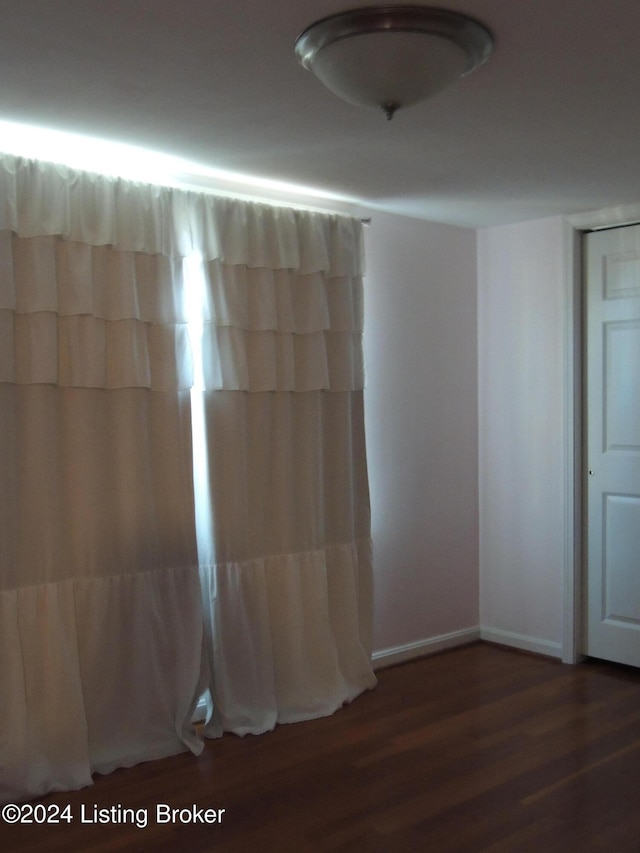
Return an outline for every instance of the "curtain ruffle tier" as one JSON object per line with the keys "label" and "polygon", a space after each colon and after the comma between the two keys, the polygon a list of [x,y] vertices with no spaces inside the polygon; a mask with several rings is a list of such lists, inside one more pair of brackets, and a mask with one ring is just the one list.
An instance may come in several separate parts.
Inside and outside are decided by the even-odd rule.
{"label": "curtain ruffle tier", "polygon": [[0,801],[19,801],[53,791],[74,790],[92,783],[91,775],[188,750],[198,753],[203,749],[191,723],[199,690],[202,633],[200,581],[196,569],[168,570],[100,578],[81,578],[0,591],[0,722],[1,740]]}
{"label": "curtain ruffle tier", "polygon": [[229,265],[296,270],[305,275],[323,270],[331,277],[363,274],[364,268],[362,230],[359,222],[346,217],[278,207],[107,177],[10,155],[0,155],[0,231],[9,231],[23,237],[54,235],[93,246],[108,245],[120,250],[162,255],[169,258],[184,257],[197,253],[206,261],[219,259]]}
{"label": "curtain ruffle tier", "polygon": [[213,708],[205,730],[208,736],[219,736],[224,730],[240,734],[258,734],[272,729],[277,723],[289,723],[328,715],[377,683],[370,664],[372,594],[371,579],[371,543],[368,539],[309,552],[218,564],[211,569],[201,568],[203,597],[211,639]]}

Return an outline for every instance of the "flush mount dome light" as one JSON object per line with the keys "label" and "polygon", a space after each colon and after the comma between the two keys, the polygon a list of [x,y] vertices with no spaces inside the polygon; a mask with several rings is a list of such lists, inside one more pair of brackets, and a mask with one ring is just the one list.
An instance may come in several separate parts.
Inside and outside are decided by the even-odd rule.
{"label": "flush mount dome light", "polygon": [[296,41],[295,50],[299,62],[314,73],[328,89],[349,103],[383,110],[389,120],[398,109],[414,104],[441,90],[480,65],[489,57],[493,46],[492,36],[484,26],[472,19],[452,11],[422,6],[392,6],[387,5],[353,10],[323,18],[305,29]]}

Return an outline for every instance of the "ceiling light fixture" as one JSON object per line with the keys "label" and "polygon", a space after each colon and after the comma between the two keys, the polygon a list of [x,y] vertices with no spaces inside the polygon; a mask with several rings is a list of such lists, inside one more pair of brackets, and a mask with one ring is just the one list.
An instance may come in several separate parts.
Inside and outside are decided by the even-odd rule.
{"label": "ceiling light fixture", "polygon": [[491,54],[494,39],[485,27],[473,19],[453,11],[422,6],[386,5],[351,10],[319,20],[303,31],[295,43],[296,56],[303,67],[312,71],[328,89],[349,103],[382,110],[390,120],[397,110],[420,101],[439,91],[482,64]]}

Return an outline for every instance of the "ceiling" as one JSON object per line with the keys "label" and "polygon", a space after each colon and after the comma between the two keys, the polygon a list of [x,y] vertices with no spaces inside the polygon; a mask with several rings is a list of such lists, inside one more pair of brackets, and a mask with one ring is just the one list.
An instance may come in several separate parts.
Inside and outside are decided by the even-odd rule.
{"label": "ceiling", "polygon": [[380,114],[343,103],[298,65],[292,49],[298,33],[318,18],[367,3],[347,0],[57,0],[0,0],[0,118],[120,141],[179,156],[220,169],[302,184],[355,199],[368,207],[445,222],[477,227],[640,202],[640,3],[636,0],[445,0],[431,4],[473,15],[494,33],[495,53],[481,68],[430,100],[397,113],[390,123]]}

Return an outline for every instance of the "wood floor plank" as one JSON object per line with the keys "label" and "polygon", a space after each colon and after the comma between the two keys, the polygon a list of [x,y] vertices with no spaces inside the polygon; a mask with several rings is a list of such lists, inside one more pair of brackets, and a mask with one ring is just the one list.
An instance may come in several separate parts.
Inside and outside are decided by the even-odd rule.
{"label": "wood floor plank", "polygon": [[[565,853],[569,851],[640,852],[640,671],[592,661],[571,668],[552,660],[480,643],[380,671],[378,686],[329,718],[279,727],[264,736],[240,738],[230,735],[208,743],[199,758],[188,753],[95,778],[95,785],[81,791],[48,795],[33,804],[70,806],[74,821],[56,826],[0,826],[0,849],[30,853],[78,850],[100,853],[162,851],[238,853],[290,850],[313,853],[429,850],[435,853]],[[221,824],[158,823],[156,811],[159,802],[180,810],[193,807],[225,809]],[[115,808],[146,816],[147,825],[81,823],[80,817]]]}

